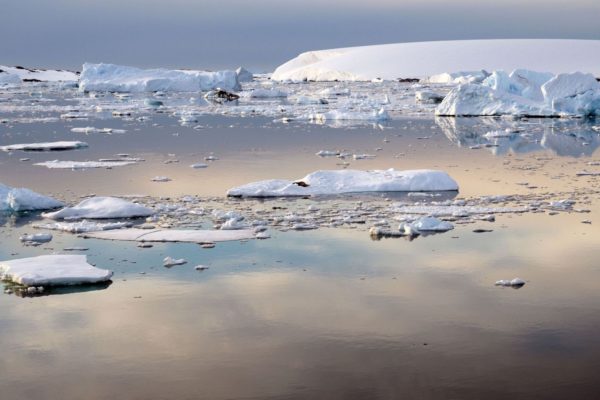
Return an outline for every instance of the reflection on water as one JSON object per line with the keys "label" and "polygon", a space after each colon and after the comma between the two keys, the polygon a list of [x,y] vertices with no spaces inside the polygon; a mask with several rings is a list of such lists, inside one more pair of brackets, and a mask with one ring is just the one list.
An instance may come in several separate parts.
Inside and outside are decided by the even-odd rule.
{"label": "reflection on water", "polygon": [[[575,157],[591,156],[600,145],[600,133],[592,128],[596,126],[595,120],[585,119],[571,119],[567,120],[547,119],[513,120],[502,118],[461,118],[435,117],[436,124],[441,128],[448,139],[460,147],[489,147],[492,154],[497,155],[527,153],[550,149],[555,155]],[[486,134],[495,131],[504,131],[509,132],[506,137],[486,137]]]}

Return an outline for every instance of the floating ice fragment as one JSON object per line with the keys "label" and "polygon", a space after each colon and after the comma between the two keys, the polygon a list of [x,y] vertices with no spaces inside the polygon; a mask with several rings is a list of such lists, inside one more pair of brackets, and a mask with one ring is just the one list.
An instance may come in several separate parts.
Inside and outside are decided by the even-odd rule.
{"label": "floating ice fragment", "polygon": [[500,280],[495,282],[496,287],[497,286],[510,287],[515,288],[519,288],[525,285],[525,281],[519,278],[515,278],[511,280]]}
{"label": "floating ice fragment", "polygon": [[39,233],[35,234],[24,234],[19,237],[20,241],[24,243],[46,243],[51,241],[53,237],[52,234],[48,233]]}
{"label": "floating ice fragment", "polygon": [[187,260],[183,259],[175,259],[169,256],[168,256],[163,259],[163,266],[166,267],[170,267],[178,265],[182,265],[187,263]]}
{"label": "floating ice fragment", "polygon": [[88,143],[77,141],[58,141],[56,142],[45,142],[37,143],[17,144],[2,146],[0,146],[0,150],[8,152],[9,151],[56,151],[77,149],[81,148],[88,147]]}
{"label": "floating ice fragment", "polygon": [[87,263],[85,255],[46,255],[42,256],[4,261],[0,262],[0,275],[3,279],[12,281],[19,284],[29,286],[52,285],[68,285],[87,284],[108,281],[112,277],[113,273],[107,270],[97,268]]}
{"label": "floating ice fragment", "polygon": [[93,197],[84,200],[75,206],[71,207],[67,207],[55,212],[41,214],[45,217],[53,219],[83,219],[87,218],[92,219],[123,218],[145,217],[154,214],[154,211],[146,207],[123,199],[112,197]]}
{"label": "floating ice fragment", "polygon": [[63,203],[50,197],[45,196],[24,188],[11,188],[0,183],[0,211],[11,211],[18,212],[23,211],[42,210],[55,209],[63,206]]}

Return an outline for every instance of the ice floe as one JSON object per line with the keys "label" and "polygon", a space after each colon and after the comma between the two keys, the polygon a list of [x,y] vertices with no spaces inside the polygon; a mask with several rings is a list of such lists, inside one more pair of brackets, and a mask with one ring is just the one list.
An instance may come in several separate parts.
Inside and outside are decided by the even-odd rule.
{"label": "ice floe", "polygon": [[4,71],[5,73],[17,76],[19,79],[19,83],[24,82],[33,82],[40,81],[44,82],[77,81],[79,77],[77,72],[63,70],[59,70],[32,68],[27,68],[20,66],[11,67],[9,66],[0,65],[0,70]]}
{"label": "ice floe", "polygon": [[111,271],[97,268],[87,263],[85,255],[45,255],[41,256],[3,261],[0,261],[0,275],[3,280],[8,280],[21,285],[30,286],[40,286],[91,284],[110,280],[113,274]]}
{"label": "ice floe", "polygon": [[190,70],[142,69],[133,67],[108,64],[95,64],[85,63],[79,81],[80,90],[85,91],[143,92],[160,91],[171,91],[194,92],[219,88],[230,90],[240,90],[237,72],[227,70],[214,72]]}
{"label": "ice floe", "polygon": [[10,145],[0,146],[0,150],[7,152],[12,151],[59,151],[70,150],[88,147],[87,143],[79,141],[58,141],[54,142],[41,142],[37,143],[15,144]]}
{"label": "ice floe", "polygon": [[166,229],[149,230],[134,228],[128,229],[122,229],[85,233],[83,237],[109,240],[126,241],[151,242],[175,242],[202,243],[210,243],[226,241],[232,241],[252,239],[256,236],[253,229],[237,230],[188,230]]}
{"label": "ice floe", "polygon": [[169,256],[168,256],[163,259],[163,266],[169,268],[173,266],[186,264],[187,262],[187,260],[183,259],[175,259]]}
{"label": "ice floe", "polygon": [[63,203],[50,197],[45,196],[37,193],[25,188],[14,188],[6,186],[0,183],[0,211],[11,211],[18,212],[22,211],[43,210],[55,209],[64,206]]}
{"label": "ice floe", "polygon": [[45,217],[56,220],[65,219],[69,220],[78,219],[97,219],[120,218],[125,218],[146,217],[154,214],[154,211],[144,206],[122,199],[114,197],[92,197],[84,200],[75,206],[71,207],[67,207],[55,212],[41,214]]}
{"label": "ice floe", "polygon": [[240,197],[266,197],[332,195],[347,193],[399,191],[413,192],[424,191],[458,191],[458,185],[446,172],[431,170],[415,170],[397,171],[393,169],[368,171],[352,170],[328,171],[316,171],[299,180],[293,181],[275,179],[257,182],[231,189],[227,192],[227,196]]}
{"label": "ice floe", "polygon": [[39,166],[43,166],[50,169],[77,169],[100,168],[110,168],[119,167],[136,164],[136,161],[116,161],[118,160],[110,161],[64,161],[55,160],[38,163],[33,164]]}
{"label": "ice floe", "polygon": [[55,230],[73,233],[79,233],[92,232],[116,229],[120,229],[132,226],[131,222],[108,222],[104,223],[82,220],[83,221],[71,222],[38,223],[31,225],[37,229]]}
{"label": "ice floe", "polygon": [[506,287],[519,288],[525,285],[526,282],[520,278],[515,278],[511,280],[500,280],[495,282],[495,285],[498,286]]}
{"label": "ice floe", "polygon": [[46,243],[51,241],[53,237],[52,234],[48,233],[39,233],[35,234],[24,234],[19,237],[19,240],[24,243],[32,243],[37,244]]}

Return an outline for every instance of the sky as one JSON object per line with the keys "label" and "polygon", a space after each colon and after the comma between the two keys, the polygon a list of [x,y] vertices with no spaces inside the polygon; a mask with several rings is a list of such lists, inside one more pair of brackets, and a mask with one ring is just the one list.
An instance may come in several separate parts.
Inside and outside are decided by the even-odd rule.
{"label": "sky", "polygon": [[105,62],[143,67],[222,69],[243,66],[255,72],[267,72],[303,51],[360,45],[437,40],[495,38],[547,38],[600,39],[600,0],[455,0],[301,0],[74,0],[3,0],[0,22],[0,64],[36,67],[79,69],[84,62]]}

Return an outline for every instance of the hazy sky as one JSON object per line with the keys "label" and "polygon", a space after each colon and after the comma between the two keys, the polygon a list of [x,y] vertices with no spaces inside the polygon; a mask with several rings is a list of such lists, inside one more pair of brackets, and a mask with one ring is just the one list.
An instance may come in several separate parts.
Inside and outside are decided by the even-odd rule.
{"label": "hazy sky", "polygon": [[437,0],[286,0],[102,0],[3,0],[0,21],[0,64],[79,69],[83,62],[107,62],[148,67],[234,68],[243,65],[254,71],[270,71],[276,66],[303,51],[327,48],[410,41],[487,38],[567,38],[600,39],[600,0],[510,0],[506,1],[472,0],[445,1]]}

